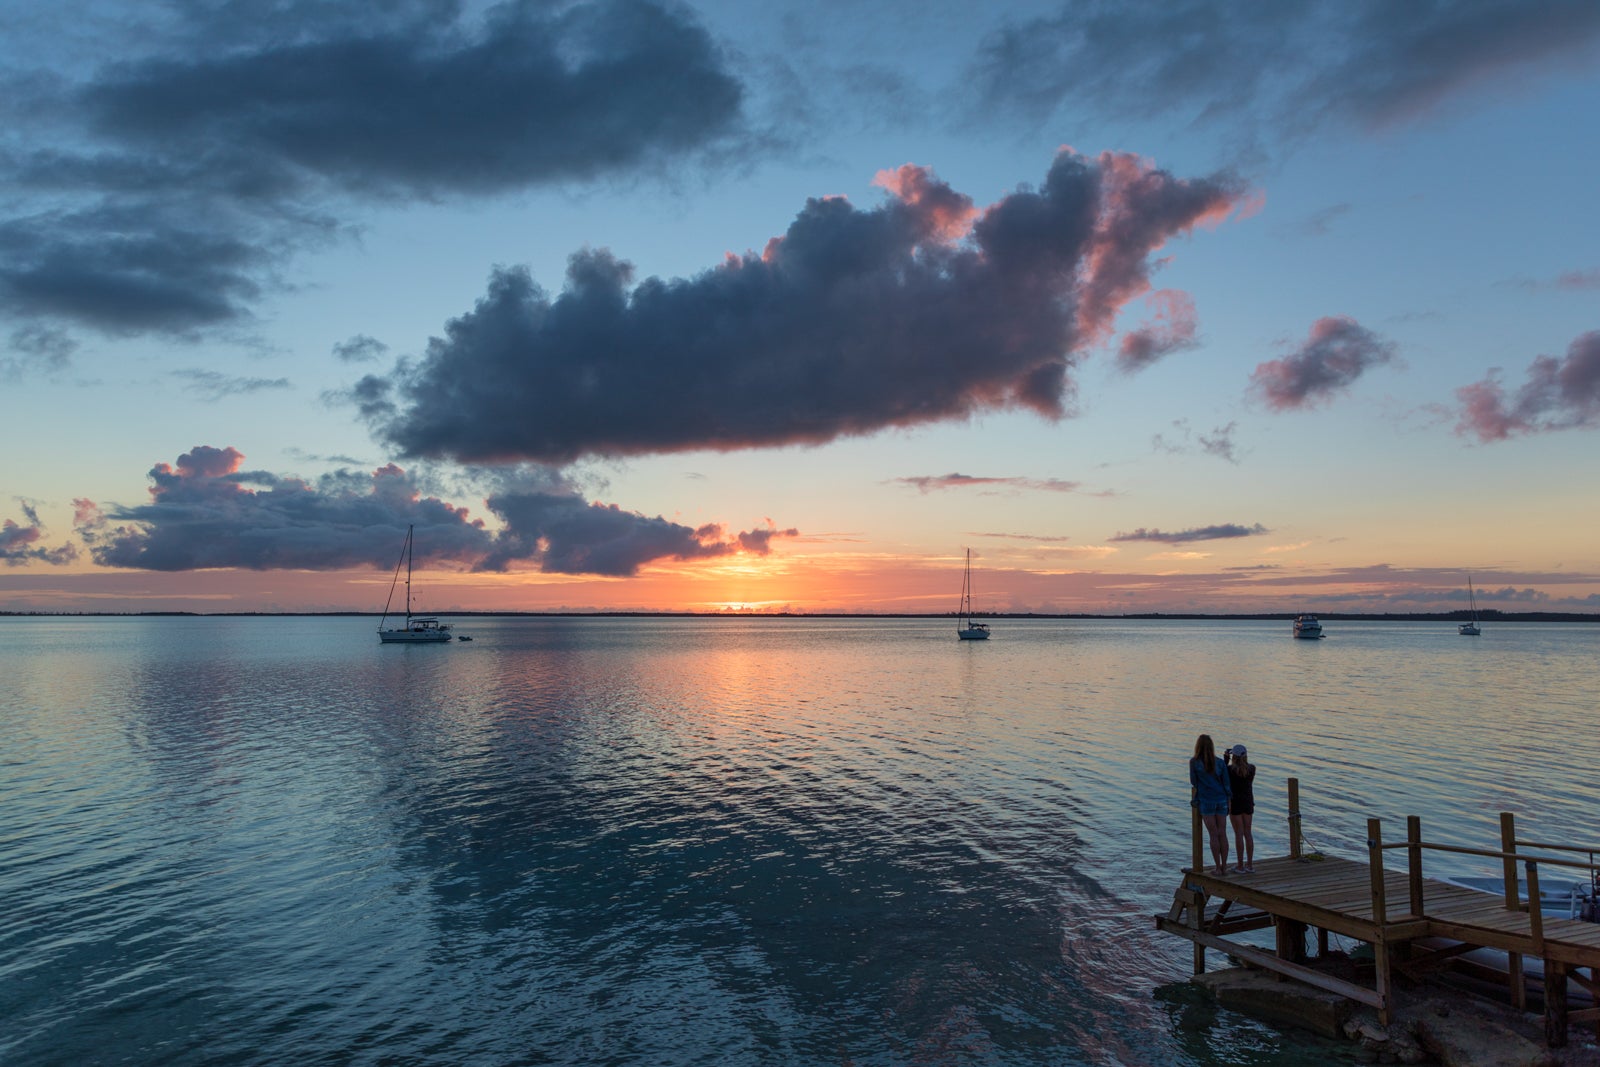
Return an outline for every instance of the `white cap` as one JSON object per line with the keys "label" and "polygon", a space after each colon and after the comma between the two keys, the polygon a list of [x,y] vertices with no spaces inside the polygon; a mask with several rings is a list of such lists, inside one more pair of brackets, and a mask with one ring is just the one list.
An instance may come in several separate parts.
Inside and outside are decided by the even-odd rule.
{"label": "white cap", "polygon": [[1247,755],[1247,748],[1242,744],[1237,744],[1231,748],[1232,754],[1236,756],[1243,756]]}

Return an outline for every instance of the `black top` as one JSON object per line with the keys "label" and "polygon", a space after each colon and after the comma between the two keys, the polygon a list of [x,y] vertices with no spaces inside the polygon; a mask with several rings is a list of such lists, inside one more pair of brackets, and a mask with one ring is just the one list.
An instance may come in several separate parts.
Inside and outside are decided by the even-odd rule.
{"label": "black top", "polygon": [[1254,814],[1253,781],[1257,768],[1252,764],[1245,774],[1236,773],[1233,767],[1229,768],[1231,792],[1230,814]]}

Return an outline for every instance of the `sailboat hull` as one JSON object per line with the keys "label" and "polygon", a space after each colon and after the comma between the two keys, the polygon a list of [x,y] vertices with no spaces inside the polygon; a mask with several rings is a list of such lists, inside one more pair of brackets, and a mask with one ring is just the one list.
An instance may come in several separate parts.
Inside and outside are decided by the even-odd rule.
{"label": "sailboat hull", "polygon": [[437,630],[424,631],[412,630],[379,630],[378,635],[381,643],[443,643],[452,640],[453,635],[447,631]]}
{"label": "sailboat hull", "polygon": [[985,627],[973,626],[957,630],[959,640],[987,640],[990,636],[989,630]]}

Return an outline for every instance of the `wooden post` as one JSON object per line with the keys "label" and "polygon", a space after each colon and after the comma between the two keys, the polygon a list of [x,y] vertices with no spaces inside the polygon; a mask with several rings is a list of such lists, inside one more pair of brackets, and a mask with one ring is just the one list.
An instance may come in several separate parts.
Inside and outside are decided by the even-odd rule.
{"label": "wooden post", "polygon": [[1275,924],[1275,953],[1278,958],[1295,963],[1302,963],[1306,962],[1305,935],[1309,924],[1278,915]]}
{"label": "wooden post", "polygon": [[1202,821],[1199,809],[1197,805],[1192,808],[1192,864],[1191,871],[1198,874],[1204,871],[1202,836]]}
{"label": "wooden post", "polygon": [[1567,1043],[1568,1017],[1567,992],[1567,965],[1559,961],[1545,960],[1545,1032],[1547,1047],[1552,1048],[1564,1048]]}
{"label": "wooden post", "polygon": [[1301,859],[1301,842],[1298,778],[1290,777],[1287,781],[1287,798],[1289,838],[1289,857],[1296,860]]}
{"label": "wooden post", "polygon": [[1535,954],[1544,957],[1545,951],[1540,890],[1538,885],[1537,864],[1533,859],[1525,861],[1527,873],[1529,902],[1528,907],[1531,943]]}
{"label": "wooden post", "polygon": [[1408,872],[1410,908],[1413,917],[1424,918],[1423,879],[1422,868],[1420,816],[1407,816]]}
{"label": "wooden post", "polygon": [[[1520,906],[1518,898],[1516,862],[1513,855],[1515,851],[1515,826],[1514,813],[1503,811],[1500,815],[1501,833],[1501,851],[1505,854],[1503,861],[1504,896],[1507,910],[1518,910]],[[1508,957],[1508,979],[1513,1006],[1519,1011],[1526,1011],[1526,986],[1522,953],[1509,952]]]}
{"label": "wooden post", "polygon": [[1368,842],[1371,883],[1372,916],[1375,924],[1380,928],[1386,923],[1386,904],[1383,871],[1383,858],[1380,819],[1368,818]]}
{"label": "wooden post", "polygon": [[[1206,895],[1199,888],[1191,888],[1189,892],[1189,904],[1186,918],[1188,926],[1194,931],[1200,931],[1203,927],[1206,902]],[[1206,946],[1198,940],[1193,941],[1193,973],[1197,975],[1206,973]]]}
{"label": "wooden post", "polygon": [[1518,877],[1515,860],[1515,840],[1514,813],[1503,811],[1500,815],[1501,831],[1501,851],[1504,855],[1503,860],[1503,872],[1506,906],[1508,910],[1519,910],[1518,885]]}
{"label": "wooden post", "polygon": [[1386,924],[1386,907],[1381,829],[1380,819],[1368,818],[1368,839],[1372,916],[1376,929],[1373,942],[1376,988],[1380,1001],[1378,1012],[1380,1024],[1388,1027],[1392,1018],[1391,1006],[1390,955],[1384,928]]}

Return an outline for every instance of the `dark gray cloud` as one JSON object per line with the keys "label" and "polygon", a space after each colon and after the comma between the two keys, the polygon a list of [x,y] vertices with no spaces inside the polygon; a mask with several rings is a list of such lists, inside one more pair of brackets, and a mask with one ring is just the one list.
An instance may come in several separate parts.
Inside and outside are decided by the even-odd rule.
{"label": "dark gray cloud", "polygon": [[429,198],[484,195],[615,174],[632,180],[740,138],[743,90],[709,36],[682,8],[638,0],[558,4],[507,3],[470,17],[455,3],[173,3],[71,27],[84,37],[24,27],[36,50],[7,49],[12,68],[0,86],[0,180],[9,194],[0,213],[0,314],[121,334],[146,333],[188,336],[245,320],[288,256],[336,237],[358,197]]}
{"label": "dark gray cloud", "polygon": [[1114,542],[1125,542],[1148,541],[1169,544],[1179,544],[1262,535],[1271,532],[1259,523],[1249,526],[1238,524],[1223,524],[1170,532],[1153,529],[1140,528],[1128,533],[1119,533],[1108,539]]}
{"label": "dark gray cloud", "polygon": [[60,565],[74,561],[78,555],[76,547],[68,542],[52,549],[41,544],[45,530],[33,504],[26,500],[18,500],[26,524],[21,524],[8,517],[0,523],[0,561],[10,567],[36,562]]}
{"label": "dark gray cloud", "polygon": [[1395,345],[1346,316],[1320,318],[1314,323],[1307,341],[1289,356],[1259,364],[1251,375],[1251,387],[1271,409],[1280,411],[1310,407],[1331,398],[1349,387],[1369,368],[1390,362],[1394,358]]}
{"label": "dark gray cloud", "polygon": [[312,482],[243,468],[244,456],[235,449],[197,446],[172,464],[160,463],[149,471],[151,501],[140,506],[101,506],[78,500],[77,530],[100,565],[160,571],[184,571],[214,568],[322,570],[392,566],[407,526],[415,525],[417,561],[475,570],[503,571],[521,564],[556,573],[628,576],[655,560],[707,558],[741,552],[767,554],[772,537],[795,535],[770,526],[731,536],[715,523],[697,529],[582,499],[565,476],[555,471],[524,472],[518,477],[505,476],[485,504],[503,523],[498,531],[438,497],[423,496],[413,475],[392,464],[369,473],[341,470]]}
{"label": "dark gray cloud", "polygon": [[247,304],[261,293],[260,278],[276,259],[275,251],[238,230],[204,228],[168,213],[159,204],[128,204],[56,211],[0,221],[0,310],[23,317],[88,326],[110,335],[151,331],[177,335],[247,317]]}
{"label": "dark gray cloud", "polygon": [[354,336],[333,346],[332,353],[340,361],[350,363],[376,361],[389,351],[389,346],[374,338],[363,334]]}
{"label": "dark gray cloud", "polygon": [[49,374],[66,370],[79,345],[64,331],[37,323],[31,323],[20,326],[11,332],[6,348],[6,355],[0,357],[0,378],[19,378],[29,371],[39,370]]}
{"label": "dark gray cloud", "polygon": [[1185,117],[1197,123],[1231,123],[1253,134],[1259,129],[1300,130],[1332,119],[1374,127],[1413,117],[1485,83],[1541,73],[1565,61],[1580,70],[1600,49],[1600,8],[1590,0],[1435,2],[1393,3],[1388,0],[1331,0],[1261,5],[1239,0],[1171,0],[1152,4],[1063,3],[1055,14],[1012,21],[984,42],[973,74],[981,112],[1012,111],[1042,123],[1062,110],[1090,108],[1105,114],[1137,119]]}
{"label": "dark gray cloud", "polygon": [[974,476],[956,473],[937,476],[910,476],[893,479],[894,483],[914,488],[923,493],[939,490],[976,488],[981,489],[991,489],[1000,488],[1055,492],[1075,492],[1080,490],[1083,483],[1058,479],[1039,479],[1019,477]]}
{"label": "dark gray cloud", "polygon": [[682,13],[642,0],[554,6],[509,3],[492,9],[474,30],[452,21],[322,27],[320,36],[267,37],[234,48],[124,63],[105,69],[79,96],[93,127],[107,140],[162,155],[217,146],[352,188],[422,196],[506,191],[540,183],[593,178],[697,149],[734,131],[743,94],[706,32]]}
{"label": "dark gray cloud", "polygon": [[632,266],[599,249],[572,255],[564,290],[553,299],[522,269],[497,270],[476,309],[448,323],[419,360],[357,383],[350,395],[379,437],[408,455],[491,461],[567,462],[577,457],[812,443],[1019,406],[1059,418],[1071,391],[1070,370],[1083,346],[1104,334],[1121,305],[1149,289],[1150,255],[1172,237],[1227,216],[1246,190],[1230,176],[1182,180],[1129,156],[1107,153],[1092,159],[1064,150],[1038,189],[1015,192],[983,211],[921,167],[909,166],[878,176],[891,195],[882,206],[861,211],[842,199],[811,199],[783,236],[689,279],[634,281]]}
{"label": "dark gray cloud", "polygon": [[1538,356],[1528,368],[1527,379],[1514,395],[1508,398],[1497,370],[1481,381],[1455,390],[1461,405],[1457,433],[1474,435],[1482,442],[1504,440],[1512,436],[1600,426],[1600,330],[1584,333],[1570,343],[1566,356],[1559,360],[1550,356]]}

